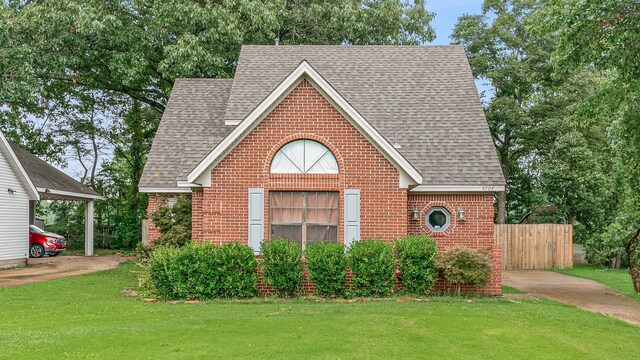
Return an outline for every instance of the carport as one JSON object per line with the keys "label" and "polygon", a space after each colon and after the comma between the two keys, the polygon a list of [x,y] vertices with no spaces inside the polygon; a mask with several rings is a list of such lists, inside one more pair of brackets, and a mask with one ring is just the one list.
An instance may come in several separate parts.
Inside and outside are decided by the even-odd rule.
{"label": "carport", "polygon": [[[85,256],[93,256],[93,241],[94,227],[93,204],[94,200],[102,198],[99,194],[86,185],[82,184],[44,161],[23,149],[18,145],[8,142],[16,158],[20,164],[32,186],[38,194],[38,200],[60,200],[83,201],[85,204]],[[35,199],[29,200],[29,225],[35,224]]]}

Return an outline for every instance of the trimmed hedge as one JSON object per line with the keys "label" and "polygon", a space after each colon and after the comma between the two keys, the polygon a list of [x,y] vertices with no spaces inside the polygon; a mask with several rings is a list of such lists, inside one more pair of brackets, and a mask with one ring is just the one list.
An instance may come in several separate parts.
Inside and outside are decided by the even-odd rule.
{"label": "trimmed hedge", "polygon": [[434,240],[430,237],[426,235],[411,235],[404,238],[400,238],[396,241],[397,259],[401,273],[400,278],[406,292],[418,295],[426,295],[430,293],[433,288],[438,277],[438,274],[436,266],[437,246]]}
{"label": "trimmed hedge", "polygon": [[207,244],[190,244],[181,248],[165,247],[159,247],[151,254],[149,262],[151,283],[160,297],[170,299],[197,299],[201,300],[219,298],[248,298],[257,295],[257,263],[250,247],[235,243],[230,243],[220,246],[215,246]]}
{"label": "trimmed hedge", "polygon": [[491,277],[492,265],[490,254],[487,250],[481,249],[476,250],[467,248],[459,248],[451,248],[444,251],[437,260],[437,267],[441,270],[446,281],[451,284],[455,285],[457,294],[460,294],[462,285],[471,285],[475,287],[484,287]]}
{"label": "trimmed hedge", "polygon": [[318,242],[309,245],[304,253],[307,260],[307,267],[309,271],[309,277],[315,284],[316,293],[321,296],[326,297],[334,297],[341,296],[344,292],[344,287],[346,283],[346,258],[343,245],[336,242]]}
{"label": "trimmed hedge", "polygon": [[261,243],[262,260],[261,264],[263,279],[265,283],[273,288],[278,296],[291,297],[297,296],[300,292],[303,282],[303,272],[302,255],[301,250],[297,243],[287,239],[273,239]]}
{"label": "trimmed hedge", "polygon": [[366,239],[362,241],[353,243],[348,250],[347,255],[347,262],[353,276],[353,286],[355,295],[367,297],[382,296],[388,295],[394,289],[395,263],[392,245],[382,241]]}

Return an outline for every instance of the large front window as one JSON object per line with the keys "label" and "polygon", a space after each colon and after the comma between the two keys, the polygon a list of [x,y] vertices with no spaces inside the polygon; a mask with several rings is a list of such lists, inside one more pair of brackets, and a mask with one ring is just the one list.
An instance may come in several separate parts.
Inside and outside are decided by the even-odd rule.
{"label": "large front window", "polygon": [[296,241],[304,250],[308,244],[319,241],[326,242],[334,242],[338,241],[339,192],[289,192],[271,191],[269,195],[271,234],[271,238],[286,238]]}

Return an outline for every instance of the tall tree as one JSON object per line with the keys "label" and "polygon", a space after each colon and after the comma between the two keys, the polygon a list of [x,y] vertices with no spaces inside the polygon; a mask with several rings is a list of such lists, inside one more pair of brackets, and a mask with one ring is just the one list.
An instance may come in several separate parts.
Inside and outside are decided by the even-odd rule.
{"label": "tall tree", "polygon": [[0,72],[3,80],[0,89],[0,101],[11,104],[14,111],[25,110],[32,113],[43,111],[54,102],[64,104],[70,93],[94,90],[122,94],[162,111],[176,77],[231,77],[242,44],[273,44],[279,37],[281,44],[416,44],[432,41],[436,37],[430,25],[432,14],[425,10],[424,0],[406,2],[399,0],[341,0],[337,1],[315,0],[252,0],[218,1],[185,0],[177,1],[113,0],[70,0],[30,1],[8,0],[0,6]]}
{"label": "tall tree", "polygon": [[530,98],[540,84],[550,81],[544,68],[548,65],[548,54],[553,48],[553,43],[545,37],[537,38],[532,37],[526,28],[526,22],[536,3],[534,0],[487,0],[483,3],[481,15],[466,15],[459,18],[452,35],[453,42],[463,45],[470,61],[474,76],[487,82],[495,90],[484,108],[507,185],[506,191],[498,194],[498,223],[504,223],[509,215],[509,199],[517,203],[519,198],[526,197],[527,184],[531,184],[530,175],[519,167],[528,151],[526,146],[531,121],[528,112]]}
{"label": "tall tree", "polygon": [[531,26],[532,31],[543,33],[553,33],[559,43],[555,56],[560,74],[573,71],[577,68],[593,68],[601,72],[601,76],[610,79],[613,85],[610,89],[605,100],[612,115],[619,115],[618,148],[622,158],[620,167],[621,177],[620,185],[624,192],[624,204],[619,215],[620,221],[626,225],[628,236],[626,247],[630,263],[630,270],[635,291],[640,293],[640,201],[640,142],[640,63],[637,59],[640,49],[640,1],[636,0],[621,1],[617,0],[587,1],[573,0],[545,0],[543,6],[536,11]]}

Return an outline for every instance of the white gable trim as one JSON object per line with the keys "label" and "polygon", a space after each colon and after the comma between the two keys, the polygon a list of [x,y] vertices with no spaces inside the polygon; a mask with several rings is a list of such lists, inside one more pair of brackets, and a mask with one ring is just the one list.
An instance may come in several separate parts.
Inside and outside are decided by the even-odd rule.
{"label": "white gable trim", "polygon": [[239,142],[243,138],[279,103],[281,99],[285,96],[306,76],[320,92],[328,98],[339,111],[354,123],[361,133],[367,137],[399,171],[406,173],[415,185],[422,183],[422,177],[418,171],[363,117],[318,73],[311,66],[307,61],[303,60],[294,71],[289,74],[245,119],[238,124],[235,129],[216,146],[190,173],[187,179],[190,184],[206,183],[211,171]]}
{"label": "white gable trim", "polygon": [[18,176],[22,181],[23,185],[27,191],[31,200],[39,200],[40,198],[38,192],[36,188],[27,174],[22,165],[16,156],[8,142],[0,130],[0,151],[3,151],[6,155],[8,159],[18,171]]}
{"label": "white gable trim", "polygon": [[101,196],[97,195],[88,194],[73,192],[57,190],[51,190],[47,188],[37,188],[37,191],[41,193],[63,196],[77,198],[92,200],[100,200],[105,199]]}

